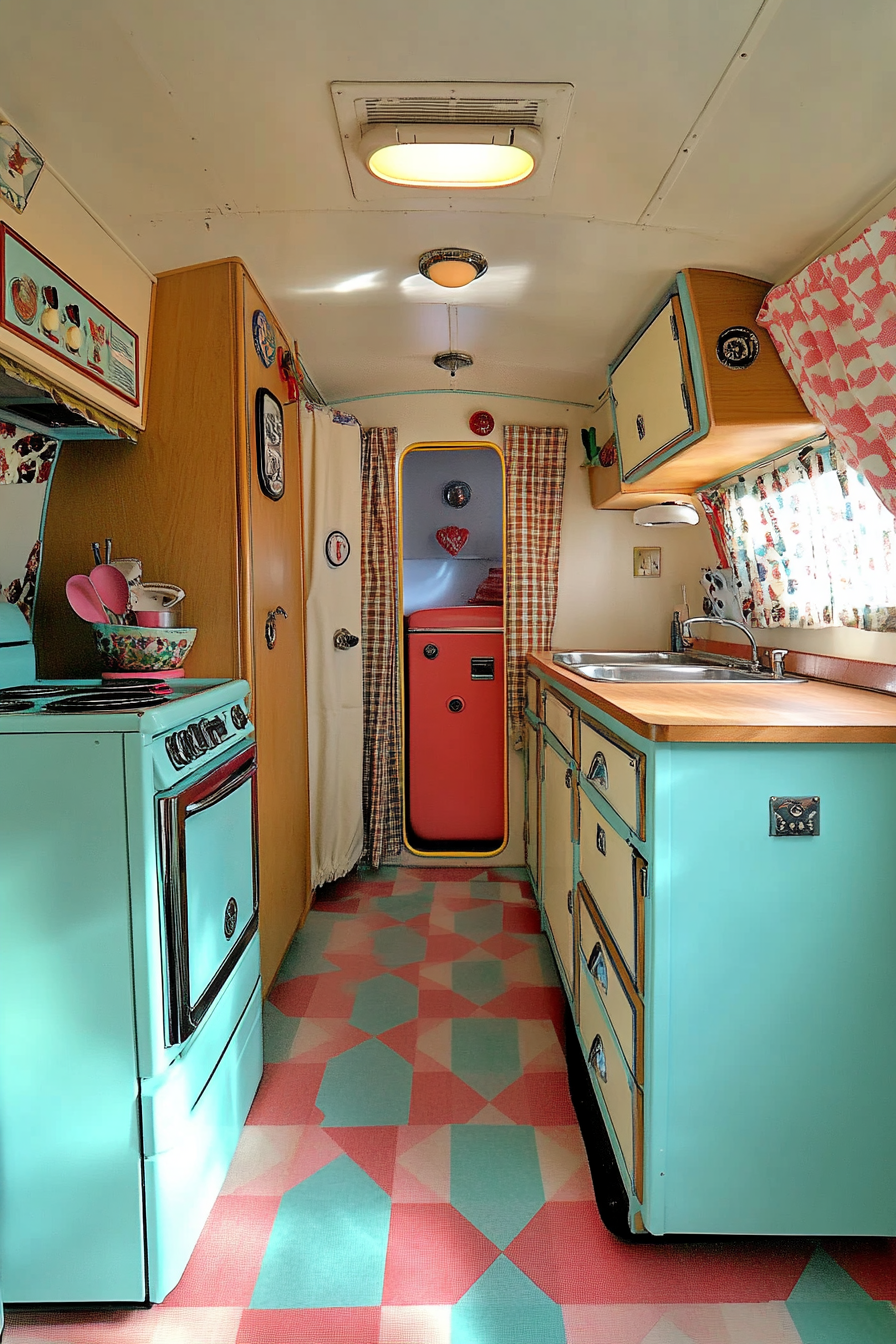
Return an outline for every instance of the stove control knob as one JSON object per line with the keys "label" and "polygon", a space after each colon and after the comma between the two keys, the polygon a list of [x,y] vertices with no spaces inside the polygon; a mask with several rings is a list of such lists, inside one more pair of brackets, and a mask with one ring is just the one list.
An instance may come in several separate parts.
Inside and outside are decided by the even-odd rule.
{"label": "stove control knob", "polygon": [[196,753],[198,757],[206,753],[211,745],[203,731],[201,723],[195,722],[189,725],[187,730]]}
{"label": "stove control knob", "polygon": [[174,736],[181,754],[187,763],[194,761],[199,754],[195,746],[189,729],[179,730]]}
{"label": "stove control knob", "polygon": [[211,746],[214,747],[218,745],[227,737],[228,731],[226,722],[222,716],[216,716],[210,719],[202,721],[201,726],[207,737]]}
{"label": "stove control knob", "polygon": [[238,704],[233,706],[230,712],[231,718],[234,725],[237,730],[242,730],[248,722],[248,718],[242,706]]}
{"label": "stove control knob", "polygon": [[170,761],[178,769],[182,768],[189,763],[182,754],[178,743],[176,734],[172,734],[165,738],[165,748]]}

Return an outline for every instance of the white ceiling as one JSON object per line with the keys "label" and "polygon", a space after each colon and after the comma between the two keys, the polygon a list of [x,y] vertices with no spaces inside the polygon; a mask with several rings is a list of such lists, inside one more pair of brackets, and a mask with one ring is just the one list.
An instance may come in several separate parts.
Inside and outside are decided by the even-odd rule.
{"label": "white ceiling", "polygon": [[[0,107],[153,272],[220,256],[241,255],[296,338],[310,372],[328,398],[447,386],[431,355],[448,346],[447,296],[458,301],[458,347],[474,354],[475,366],[455,380],[460,387],[593,403],[603,387],[605,366],[680,266],[717,266],[779,280],[890,189],[896,176],[896,83],[892,76],[896,15],[894,0],[674,0],[489,0],[264,0],[24,0],[5,0],[0,15],[4,52]],[[360,203],[352,195],[329,88],[331,80],[570,81],[576,88],[552,195],[531,202],[488,193]],[[448,295],[414,275],[420,252],[449,243],[484,251],[490,271],[466,291]],[[637,224],[696,122],[699,136],[647,225]],[[759,15],[747,56],[739,52]]]}

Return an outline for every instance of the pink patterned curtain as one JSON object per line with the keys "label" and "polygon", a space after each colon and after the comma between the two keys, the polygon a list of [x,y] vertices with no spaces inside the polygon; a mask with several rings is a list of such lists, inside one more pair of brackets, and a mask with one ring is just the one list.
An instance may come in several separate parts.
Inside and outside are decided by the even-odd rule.
{"label": "pink patterned curtain", "polygon": [[815,261],[794,278],[769,292],[757,320],[766,327],[789,373],[809,409],[819,419],[850,466],[861,471],[886,508],[896,515],[896,208],[841,251]]}
{"label": "pink patterned curtain", "polygon": [[397,579],[396,428],[369,428],[363,431],[361,472],[362,541],[361,545],[362,587],[361,631],[363,664],[364,738],[363,768],[364,860],[377,869],[385,856],[398,853],[402,847],[397,639]]}
{"label": "pink patterned curtain", "polygon": [[523,746],[525,695],[525,660],[527,651],[551,646],[557,596],[557,582],[567,433],[565,429],[508,425],[504,427],[507,501],[506,608],[505,648],[511,739],[516,750]]}

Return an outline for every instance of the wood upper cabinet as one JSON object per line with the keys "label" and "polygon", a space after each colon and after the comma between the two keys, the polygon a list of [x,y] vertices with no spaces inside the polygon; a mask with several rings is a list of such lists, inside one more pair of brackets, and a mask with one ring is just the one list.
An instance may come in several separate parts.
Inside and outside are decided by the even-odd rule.
{"label": "wood upper cabinet", "polygon": [[765,281],[725,272],[690,269],[679,272],[672,290],[608,369],[619,461],[614,468],[591,467],[592,504],[599,508],[633,509],[671,495],[686,496],[708,483],[822,433],[822,428],[803,403],[765,330],[755,320],[769,287]]}
{"label": "wood upper cabinet", "polygon": [[[302,483],[297,402],[290,404],[275,361],[266,369],[257,353],[252,332],[253,313],[263,311],[279,346],[292,344],[240,261],[230,259],[162,274],[157,285],[146,429],[136,445],[79,443],[62,449],[47,515],[43,568],[35,623],[39,674],[43,677],[97,675],[98,665],[89,628],[67,609],[63,582],[90,564],[90,540],[112,535],[117,555],[140,556],[147,579],[176,581],[185,589],[184,620],[199,630],[185,670],[190,677],[244,677],[252,684],[258,754],[260,931],[263,981],[267,989],[310,902],[308,791],[304,651],[304,594],[302,532]],[[281,499],[271,500],[259,487],[254,405],[261,386],[276,395],[284,410],[285,488]],[[280,606],[288,615],[277,619],[275,645],[269,649],[264,633],[268,614]]]}

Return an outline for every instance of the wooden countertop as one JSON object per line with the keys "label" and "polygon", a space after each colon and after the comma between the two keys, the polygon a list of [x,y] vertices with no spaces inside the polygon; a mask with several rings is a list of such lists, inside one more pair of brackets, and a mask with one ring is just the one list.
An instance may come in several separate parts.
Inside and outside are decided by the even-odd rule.
{"label": "wooden countertop", "polygon": [[532,668],[648,739],[653,741],[884,742],[896,743],[896,696],[818,681],[752,684],[747,682],[670,684],[666,683],[601,683],[588,680],[553,662],[551,652],[535,651],[527,655]]}

